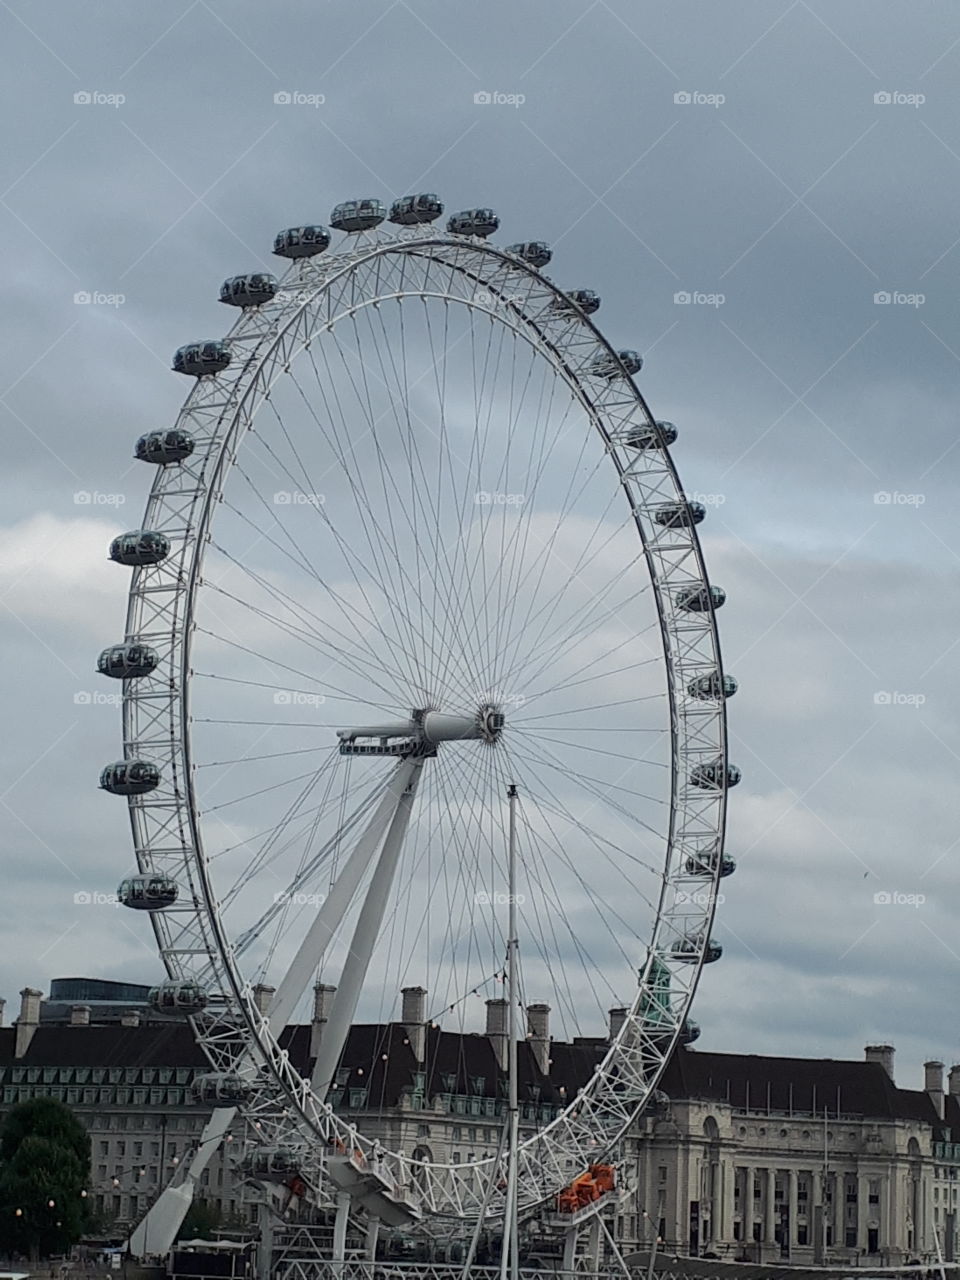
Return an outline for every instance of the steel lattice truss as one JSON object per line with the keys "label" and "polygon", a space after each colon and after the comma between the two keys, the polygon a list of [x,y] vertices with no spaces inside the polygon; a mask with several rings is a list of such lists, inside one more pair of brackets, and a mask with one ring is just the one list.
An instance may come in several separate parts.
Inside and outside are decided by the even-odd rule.
{"label": "steel lattice truss", "polygon": [[[299,1075],[255,1004],[237,963],[237,939],[229,938],[221,918],[204,850],[203,824],[195,795],[191,737],[191,641],[198,595],[203,589],[204,552],[239,449],[274,387],[307,348],[348,316],[388,300],[435,299],[487,312],[552,366],[593,424],[632,512],[659,614],[672,740],[670,822],[656,923],[631,1009],[589,1085],[519,1152],[521,1210],[543,1202],[568,1181],[569,1172],[611,1150],[650,1098],[689,1009],[708,943],[721,864],[727,786],[704,789],[688,782],[696,765],[727,761],[725,699],[692,700],[685,691],[697,677],[723,678],[714,609],[693,612],[677,607],[677,594],[709,583],[693,525],[666,528],[651,517],[655,507],[687,501],[667,448],[630,449],[626,438],[654,419],[630,376],[603,378],[592,371],[598,357],[618,357],[594,325],[578,308],[558,308],[559,288],[520,258],[480,240],[414,229],[349,237],[350,251],[294,262],[271,303],[244,311],[227,337],[233,361],[219,376],[198,378],[177,422],[196,441],[194,453],[179,465],[158,467],[141,527],[165,532],[172,551],[160,564],[134,569],[126,622],[126,641],[144,641],[157,651],[160,663],[149,677],[125,682],[123,717],[125,757],[153,759],[162,771],[159,789],[128,802],[139,870],[167,874],[182,886],[177,909],[151,915],[163,963],[170,978],[195,979],[211,994],[206,1011],[192,1020],[196,1035],[215,1071],[242,1071],[252,1082],[252,1095],[243,1112],[265,1143],[300,1148],[311,1180],[321,1179],[326,1159],[343,1148],[370,1156],[371,1143],[337,1116]],[[488,1184],[503,1181],[495,1159],[466,1165],[423,1164],[402,1153],[385,1153],[384,1160],[415,1218],[441,1232],[477,1217]],[[679,959],[670,948],[680,939],[694,940],[695,954]],[[710,856],[712,871],[689,874],[690,858]],[[499,1190],[487,1204],[491,1217],[503,1212]]]}

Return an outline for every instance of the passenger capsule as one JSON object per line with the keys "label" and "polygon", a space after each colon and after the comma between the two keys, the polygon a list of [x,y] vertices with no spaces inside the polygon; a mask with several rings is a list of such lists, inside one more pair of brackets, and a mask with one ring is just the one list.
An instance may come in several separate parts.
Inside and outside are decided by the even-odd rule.
{"label": "passenger capsule", "polygon": [[399,198],[392,203],[389,214],[389,222],[400,225],[417,225],[434,221],[443,214],[443,205],[438,196],[432,193],[423,193]]}
{"label": "passenger capsule", "polygon": [[654,512],[654,520],[663,527],[672,529],[688,527],[701,523],[706,515],[706,508],[702,503],[691,501],[689,502],[676,502],[664,504],[656,508]]}
{"label": "passenger capsule", "polygon": [[193,438],[185,430],[175,429],[153,431],[141,436],[137,441],[135,449],[135,457],[140,460],[161,465],[182,461],[191,455],[195,446]]}
{"label": "passenger capsule", "polygon": [[685,1046],[693,1043],[701,1037],[701,1028],[699,1024],[696,1020],[688,1018],[684,1022],[681,1029],[680,1038],[680,1043]]}
{"label": "passenger capsule", "polygon": [[372,197],[339,203],[333,210],[330,216],[331,225],[338,230],[346,232],[356,232],[373,229],[382,223],[388,214],[382,201]]}
{"label": "passenger capsule", "polygon": [[242,1161],[242,1168],[247,1175],[260,1181],[283,1183],[299,1173],[302,1162],[297,1152],[290,1148],[280,1147],[265,1147],[253,1151]]}
{"label": "passenger capsule", "polygon": [[676,441],[679,432],[673,423],[666,421],[658,421],[654,423],[646,423],[633,427],[623,439],[623,443],[627,446],[641,451],[657,447],[668,447]]}
{"label": "passenger capsule", "polygon": [[625,349],[617,352],[612,356],[606,353],[597,357],[591,366],[591,372],[594,376],[610,379],[621,377],[625,374],[632,376],[641,370],[643,363],[643,359],[635,350]]}
{"label": "passenger capsule", "polygon": [[168,979],[160,985],[151,989],[148,995],[148,1003],[156,1012],[195,1015],[203,1011],[208,1002],[207,993],[192,979]]}
{"label": "passenger capsule", "polygon": [[736,766],[728,763],[725,776],[721,759],[710,762],[696,765],[691,772],[689,780],[692,785],[704,789],[719,789],[723,787],[730,788],[738,784],[741,779],[741,770]]}
{"label": "passenger capsule", "polygon": [[233,1072],[217,1072],[196,1076],[191,1083],[191,1092],[193,1100],[196,1104],[215,1108],[240,1106],[250,1098],[252,1091],[251,1082]]}
{"label": "passenger capsule", "polygon": [[222,283],[218,300],[222,303],[244,308],[260,306],[273,299],[279,288],[279,283],[276,277],[268,273],[250,273],[229,278]]}
{"label": "passenger capsule", "polygon": [[153,673],[159,662],[159,657],[155,650],[139,642],[130,642],[109,647],[101,652],[98,659],[97,668],[99,673],[116,679],[131,679],[143,677]]}
{"label": "passenger capsule", "polygon": [[277,234],[274,241],[273,254],[290,259],[301,259],[321,254],[328,248],[331,242],[330,230],[321,225],[311,225],[285,229]]}
{"label": "passenger capsule", "polygon": [[725,674],[722,678],[715,671],[696,678],[687,684],[687,692],[690,697],[702,700],[725,700],[734,696],[738,688],[738,683],[734,677]]}
{"label": "passenger capsule", "polygon": [[126,566],[140,567],[156,565],[166,558],[170,550],[170,540],[162,533],[151,530],[137,530],[118,535],[110,545],[109,558],[116,563]]}
{"label": "passenger capsule", "polygon": [[153,762],[135,759],[115,762],[104,767],[100,775],[100,788],[112,794],[120,796],[133,796],[145,794],[157,788],[160,782],[160,770]]}
{"label": "passenger capsule", "polygon": [[551,304],[555,310],[567,312],[574,312],[578,310],[588,315],[595,313],[601,305],[601,298],[596,292],[587,289],[571,290],[554,298]]}
{"label": "passenger capsule", "polygon": [[125,878],[119,885],[117,896],[121,904],[134,910],[161,911],[175,904],[179,893],[177,882],[166,876],[154,873],[144,873]]}
{"label": "passenger capsule", "polygon": [[480,208],[458,212],[450,216],[447,223],[447,229],[450,234],[486,238],[495,232],[499,226],[499,219],[496,213],[490,208]]}
{"label": "passenger capsule", "polygon": [[677,592],[675,599],[678,608],[686,611],[699,612],[707,612],[712,605],[714,610],[719,609],[726,601],[726,592],[720,586],[709,586],[700,585],[686,587]]}
{"label": "passenger capsule", "polygon": [[[716,869],[718,855],[716,850],[702,851],[688,856],[685,863],[686,872],[691,875],[703,875],[714,876]],[[721,855],[719,877],[724,878],[734,873],[736,866],[735,859],[727,855]]]}
{"label": "passenger capsule", "polygon": [[548,265],[552,258],[552,249],[544,242],[536,241],[515,244],[507,247],[507,251],[513,254],[535,268],[540,269]]}
{"label": "passenger capsule", "polygon": [[188,344],[176,350],[173,361],[173,370],[187,375],[199,377],[220,373],[228,367],[231,361],[231,354],[228,344],[221,340],[210,340]]}
{"label": "passenger capsule", "polygon": [[713,963],[722,956],[722,945],[712,939],[708,939],[704,947],[702,934],[696,936],[677,939],[671,946],[671,953],[677,959],[686,963],[694,963],[699,959],[701,948],[703,949],[703,964]]}

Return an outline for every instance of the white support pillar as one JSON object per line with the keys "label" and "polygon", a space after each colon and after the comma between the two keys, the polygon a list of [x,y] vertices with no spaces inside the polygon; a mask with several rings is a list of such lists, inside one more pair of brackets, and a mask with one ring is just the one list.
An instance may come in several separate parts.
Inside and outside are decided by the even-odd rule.
{"label": "white support pillar", "polygon": [[419,774],[423,761],[418,758],[407,758],[399,762],[372,817],[327,897],[321,905],[289,968],[270,1003],[269,1020],[271,1031],[277,1035],[290,1019],[298,1002],[310,983],[322,956],[343,916],[348,909],[412,779]]}
{"label": "white support pillar", "polygon": [[798,1238],[797,1226],[798,1212],[798,1177],[796,1169],[792,1168],[786,1171],[787,1183],[788,1227],[788,1257],[792,1258],[794,1247]]}
{"label": "white support pillar", "polygon": [[351,1199],[349,1192],[342,1191],[337,1194],[337,1206],[334,1224],[333,1243],[333,1263],[342,1264],[345,1260],[347,1228]]}
{"label": "white support pillar", "polygon": [[395,783],[406,782],[398,796],[393,785],[394,807],[382,850],[360,911],[312,1075],[311,1084],[318,1096],[323,1097],[330,1085],[354,1018],[361,990],[384,917],[424,760],[422,756],[403,761],[410,771],[402,770],[396,775]]}

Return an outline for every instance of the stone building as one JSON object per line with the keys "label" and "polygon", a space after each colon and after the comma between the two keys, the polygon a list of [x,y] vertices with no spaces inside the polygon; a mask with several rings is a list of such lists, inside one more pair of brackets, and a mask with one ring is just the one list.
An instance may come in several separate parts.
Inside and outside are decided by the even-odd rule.
{"label": "stone building", "polygon": [[[665,1099],[640,1120],[619,1153],[621,1188],[615,1225],[622,1250],[647,1249],[656,1226],[663,1252],[774,1262],[896,1265],[911,1259],[935,1261],[938,1242],[946,1261],[957,1257],[957,1171],[960,1166],[960,1067],[952,1068],[945,1088],[941,1063],[927,1063],[922,1090],[898,1089],[893,1077],[893,1048],[876,1045],[859,1062],[710,1053],[687,1047],[677,1050],[661,1084]],[[122,1228],[141,1217],[201,1133],[208,1116],[189,1101],[192,1077],[209,1069],[188,1028],[151,1012],[144,988],[70,978],[52,983],[50,1000],[27,988],[14,1026],[0,1028],[0,1108],[40,1093],[57,1097],[74,1109],[91,1134],[94,1206]],[[488,1000],[485,1031],[473,1034],[446,1031],[426,1019],[426,992],[418,987],[404,990],[399,1022],[353,1027],[329,1098],[336,1108],[382,1144],[438,1162],[459,1163],[496,1151],[505,1104],[506,1003]],[[522,1130],[529,1135],[550,1121],[586,1081],[609,1042],[601,1038],[561,1042],[550,1038],[548,1006],[534,1003],[527,1010],[528,1035],[518,1055]],[[243,1135],[238,1127],[203,1175],[202,1194],[233,1218],[251,1217],[232,1154]],[[283,1041],[299,1071],[308,1074],[323,1032],[334,989],[318,985],[311,1023],[287,1028]],[[262,987],[256,994],[265,1007],[272,991]],[[612,1010],[612,1034],[623,1011]]]}

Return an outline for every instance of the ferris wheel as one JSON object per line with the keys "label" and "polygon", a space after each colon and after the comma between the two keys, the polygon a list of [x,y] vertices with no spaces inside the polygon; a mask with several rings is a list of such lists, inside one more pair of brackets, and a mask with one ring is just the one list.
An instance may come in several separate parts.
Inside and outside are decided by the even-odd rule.
{"label": "ferris wheel", "polygon": [[[552,252],[539,240],[495,247],[495,212],[469,209],[434,227],[443,205],[429,194],[337,205],[329,223],[281,231],[273,251],[290,264],[280,279],[259,270],[224,282],[219,301],[239,310],[228,336],[181,346],[173,368],[195,380],[174,426],[141,437],[135,455],[155,469],[142,527],[114,539],[110,558],[133,569],[124,637],[100,654],[99,672],[123,682],[123,759],[103,769],[101,787],[128,800],[138,869],[119,888],[123,905],[149,913],[166,976],[151,995],[158,1010],[189,1018],[211,1067],[196,1083],[197,1101],[214,1108],[212,1142],[240,1109],[260,1141],[250,1168],[263,1179],[326,1179],[396,1225],[448,1231],[502,1211],[501,1149],[467,1151],[455,1162],[421,1144],[386,1147],[345,1114],[343,1054],[352,1025],[396,1024],[401,987],[420,1001],[403,1049],[424,1096],[442,1091],[436,1035],[458,1036],[480,1062],[517,1012],[504,999],[508,907],[519,924],[519,988],[542,1100],[517,1152],[521,1209],[554,1197],[575,1170],[609,1152],[650,1099],[673,1048],[697,1033],[688,1015],[701,968],[721,955],[711,933],[719,880],[735,868],[723,848],[726,793],[740,776],[727,757],[725,704],[737,683],[723,672],[715,619],[725,593],[709,583],[696,528],[707,512],[682,489],[670,452],[677,428],[652,416],[635,381],[642,358],[610,344],[596,326],[597,293],[559,288],[544,272]],[[283,1034],[317,991],[323,1033],[305,1073]],[[554,1057],[577,1041],[591,1064],[573,1090],[549,1091]],[[515,878],[507,885],[508,788],[519,803]],[[367,1078],[382,1080],[388,1053],[371,1042]],[[475,1076],[466,1087],[488,1094],[490,1081]]]}

